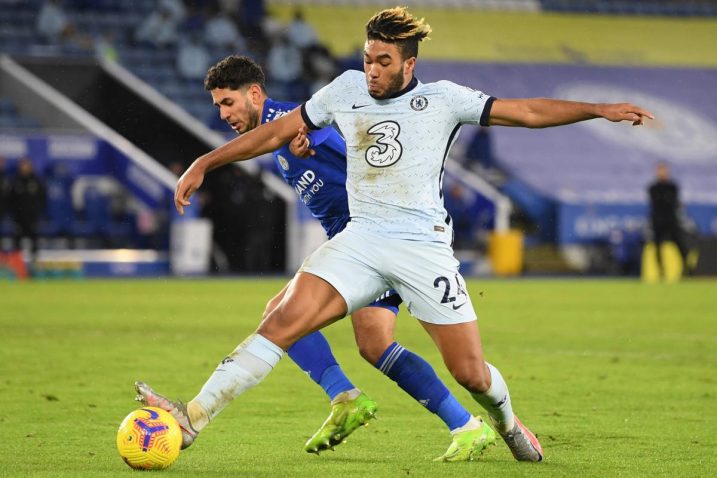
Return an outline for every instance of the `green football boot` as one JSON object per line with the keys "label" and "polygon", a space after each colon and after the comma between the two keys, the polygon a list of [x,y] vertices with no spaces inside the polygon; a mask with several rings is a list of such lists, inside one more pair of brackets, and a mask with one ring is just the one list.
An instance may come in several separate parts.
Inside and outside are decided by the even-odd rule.
{"label": "green football boot", "polygon": [[479,421],[480,425],[475,428],[459,432],[453,434],[453,440],[446,452],[441,456],[434,459],[434,461],[451,462],[473,461],[478,459],[486,448],[490,445],[495,445],[496,441],[496,433],[479,417],[474,417]]}
{"label": "green football boot", "polygon": [[322,450],[332,449],[343,442],[353,432],[361,426],[365,425],[374,418],[377,410],[377,404],[362,392],[356,399],[350,399],[348,392],[342,392],[331,402],[332,406],[331,413],[319,429],[306,443],[304,447],[306,452],[319,454]]}

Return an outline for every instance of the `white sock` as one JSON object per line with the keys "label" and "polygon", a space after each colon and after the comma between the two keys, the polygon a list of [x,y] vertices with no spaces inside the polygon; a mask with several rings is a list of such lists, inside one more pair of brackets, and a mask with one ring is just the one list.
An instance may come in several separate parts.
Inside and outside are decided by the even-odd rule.
{"label": "white sock", "polygon": [[354,400],[360,396],[361,392],[359,388],[353,388],[353,389],[342,392],[337,395],[331,402],[332,405],[352,400]]}
{"label": "white sock", "polygon": [[491,385],[488,391],[482,394],[474,393],[471,394],[475,400],[485,408],[499,432],[506,433],[513,429],[514,423],[511,401],[507,385],[497,368],[486,362],[491,375]]}
{"label": "white sock", "polygon": [[215,371],[209,378],[195,398],[187,404],[187,408],[192,426],[195,430],[199,431],[203,428],[227,405],[236,397],[259,383],[267,376],[283,355],[284,351],[279,347],[259,334],[252,334],[227,357],[220,363]]}

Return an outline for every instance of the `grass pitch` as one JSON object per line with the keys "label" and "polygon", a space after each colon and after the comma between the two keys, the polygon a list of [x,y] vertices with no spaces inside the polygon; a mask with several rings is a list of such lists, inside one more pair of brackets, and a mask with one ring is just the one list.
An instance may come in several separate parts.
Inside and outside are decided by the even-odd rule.
{"label": "grass pitch", "polygon": [[[516,413],[540,436],[547,460],[538,465],[515,463],[502,441],[478,462],[453,464],[433,463],[431,459],[443,453],[450,441],[444,425],[358,356],[348,320],[325,329],[338,360],[355,383],[380,403],[379,420],[351,436],[348,443],[318,457],[302,452],[303,443],[323,421],[330,407],[322,391],[286,357],[264,383],[234,401],[164,475],[171,476],[323,477],[596,476],[714,476],[717,464],[715,432],[717,393],[717,282],[691,281],[669,286],[649,286],[630,281],[548,280],[504,281],[470,281],[469,287],[479,317],[487,358],[501,369],[509,384]],[[190,399],[219,361],[254,329],[266,300],[278,290],[285,280],[187,280],[0,283],[0,475],[50,477],[129,476],[136,474],[119,459],[114,445],[117,426],[134,407],[132,382],[141,378],[165,394]],[[428,337],[409,315],[402,311],[396,333],[402,344],[427,358],[457,396],[473,413],[481,413],[478,405],[450,379]]]}

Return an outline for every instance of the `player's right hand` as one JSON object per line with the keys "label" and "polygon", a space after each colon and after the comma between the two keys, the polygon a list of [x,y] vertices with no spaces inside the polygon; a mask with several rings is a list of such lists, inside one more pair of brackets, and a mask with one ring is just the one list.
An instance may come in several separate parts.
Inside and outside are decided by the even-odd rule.
{"label": "player's right hand", "polygon": [[315,155],[315,150],[310,148],[310,141],[308,135],[308,130],[306,126],[302,125],[299,130],[296,137],[293,138],[289,145],[289,149],[294,156],[306,159],[311,156]]}
{"label": "player's right hand", "polygon": [[188,206],[192,203],[188,200],[192,195],[202,184],[204,177],[204,172],[194,163],[179,179],[175,189],[174,201],[175,207],[180,215],[184,215],[184,206]]}
{"label": "player's right hand", "polygon": [[648,111],[638,106],[628,103],[619,103],[615,104],[608,104],[602,105],[602,109],[603,117],[613,122],[630,121],[632,122],[633,126],[643,125],[645,119],[655,119],[654,115]]}

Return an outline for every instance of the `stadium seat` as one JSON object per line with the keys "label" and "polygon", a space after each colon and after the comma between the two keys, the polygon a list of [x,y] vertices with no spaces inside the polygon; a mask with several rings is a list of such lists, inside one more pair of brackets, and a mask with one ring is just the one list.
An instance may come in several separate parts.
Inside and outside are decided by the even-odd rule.
{"label": "stadium seat", "polygon": [[13,116],[17,114],[15,105],[11,99],[7,98],[0,98],[0,116]]}

